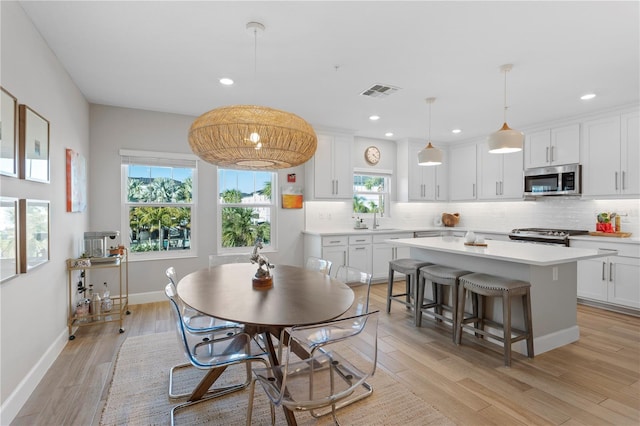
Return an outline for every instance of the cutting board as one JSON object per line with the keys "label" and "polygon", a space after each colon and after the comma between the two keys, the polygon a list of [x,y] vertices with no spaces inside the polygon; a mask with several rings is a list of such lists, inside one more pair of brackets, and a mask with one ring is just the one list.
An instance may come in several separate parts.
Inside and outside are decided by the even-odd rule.
{"label": "cutting board", "polygon": [[625,238],[629,237],[633,234],[629,232],[620,232],[608,233],[597,231],[593,231],[588,233],[592,236],[610,237]]}

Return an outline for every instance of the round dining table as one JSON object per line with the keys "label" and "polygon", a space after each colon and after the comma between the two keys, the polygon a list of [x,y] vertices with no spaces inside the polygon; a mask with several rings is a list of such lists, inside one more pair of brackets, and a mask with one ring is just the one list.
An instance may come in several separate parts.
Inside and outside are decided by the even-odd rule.
{"label": "round dining table", "polygon": [[[269,289],[254,288],[252,282],[258,266],[248,263],[232,263],[199,270],[187,275],[179,281],[177,288],[178,296],[190,307],[200,312],[220,319],[244,324],[245,331],[251,335],[262,334],[267,350],[271,365],[278,365],[279,361],[271,337],[280,338],[283,329],[290,326],[315,324],[337,318],[348,310],[354,301],[354,292],[349,286],[322,273],[288,265],[278,265],[271,270],[273,284]],[[195,389],[188,400],[197,400],[201,398],[224,370],[219,368],[210,371]],[[292,412],[285,408],[285,414],[288,424],[296,424],[295,418]]]}

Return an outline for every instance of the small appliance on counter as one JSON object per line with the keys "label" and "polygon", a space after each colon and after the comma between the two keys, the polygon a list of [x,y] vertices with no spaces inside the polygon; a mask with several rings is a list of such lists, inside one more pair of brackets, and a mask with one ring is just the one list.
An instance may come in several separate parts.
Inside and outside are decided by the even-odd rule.
{"label": "small appliance on counter", "polygon": [[109,248],[114,242],[109,243],[109,240],[115,240],[119,235],[119,231],[100,231],[96,232],[84,232],[84,246],[83,257],[96,258],[105,257],[109,257]]}

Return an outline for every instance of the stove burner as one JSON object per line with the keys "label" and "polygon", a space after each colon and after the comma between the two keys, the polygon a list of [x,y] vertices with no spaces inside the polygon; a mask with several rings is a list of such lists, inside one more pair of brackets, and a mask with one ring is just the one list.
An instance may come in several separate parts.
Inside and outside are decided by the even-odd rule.
{"label": "stove burner", "polygon": [[519,241],[544,243],[569,246],[569,237],[576,235],[584,235],[588,234],[588,231],[578,230],[552,229],[542,228],[521,228],[517,229],[513,229],[509,236],[510,239]]}

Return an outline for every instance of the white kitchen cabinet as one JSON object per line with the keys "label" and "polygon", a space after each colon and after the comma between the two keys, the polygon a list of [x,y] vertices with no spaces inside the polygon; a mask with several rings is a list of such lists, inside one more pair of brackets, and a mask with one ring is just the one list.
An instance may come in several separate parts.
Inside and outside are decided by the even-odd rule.
{"label": "white kitchen cabinet", "polygon": [[386,281],[388,278],[388,267],[389,261],[401,258],[406,258],[410,257],[410,247],[397,247],[385,241],[386,240],[404,238],[413,238],[413,233],[400,233],[398,234],[378,234],[373,236],[372,267],[372,280],[382,280]]}
{"label": "white kitchen cabinet", "polygon": [[523,155],[522,151],[506,154],[492,154],[488,152],[487,143],[478,143],[478,199],[492,200],[495,199],[521,199],[523,196]]}
{"label": "white kitchen cabinet", "polygon": [[640,309],[640,282],[638,278],[640,274],[640,255],[638,245],[628,244],[602,243],[581,241],[575,242],[571,241],[571,246],[601,250],[603,253],[607,250],[617,250],[618,255],[613,254],[608,257],[582,261],[578,262],[578,286],[577,291],[578,298],[598,302],[605,305],[618,306],[627,308]]}
{"label": "white kitchen cabinet", "polygon": [[420,166],[417,161],[418,152],[424,148],[425,143],[417,141],[410,142],[408,165],[409,176],[408,181],[409,186],[408,191],[409,197],[409,201],[438,201],[447,200],[447,156],[446,151],[443,151],[443,164],[436,166]]}
{"label": "white kitchen cabinet", "polygon": [[640,113],[636,111],[587,121],[583,123],[582,169],[583,195],[588,196],[613,196],[628,195],[635,196],[640,194],[640,176],[637,163],[640,153]]}
{"label": "white kitchen cabinet", "polygon": [[476,181],[476,144],[471,145],[453,146],[449,152],[450,165],[449,170],[449,181],[450,201],[476,200],[477,196]]}
{"label": "white kitchen cabinet", "polygon": [[570,125],[548,129],[531,133],[526,135],[524,150],[524,154],[525,168],[543,167],[553,165],[575,164],[580,162],[580,125],[578,123]]}
{"label": "white kitchen cabinet", "polygon": [[371,235],[349,236],[348,261],[348,266],[352,267],[365,272],[371,273],[372,267],[372,239]]}
{"label": "white kitchen cabinet", "polygon": [[331,261],[332,265],[331,271],[334,275],[338,267],[341,266],[347,265],[348,253],[348,237],[343,236],[322,237],[322,249],[319,257]]}
{"label": "white kitchen cabinet", "polygon": [[351,199],[353,195],[353,173],[351,159],[351,154],[353,147],[353,136],[341,135],[318,134],[318,143],[316,152],[313,158],[313,172],[310,178],[313,190],[313,197],[316,199]]}

